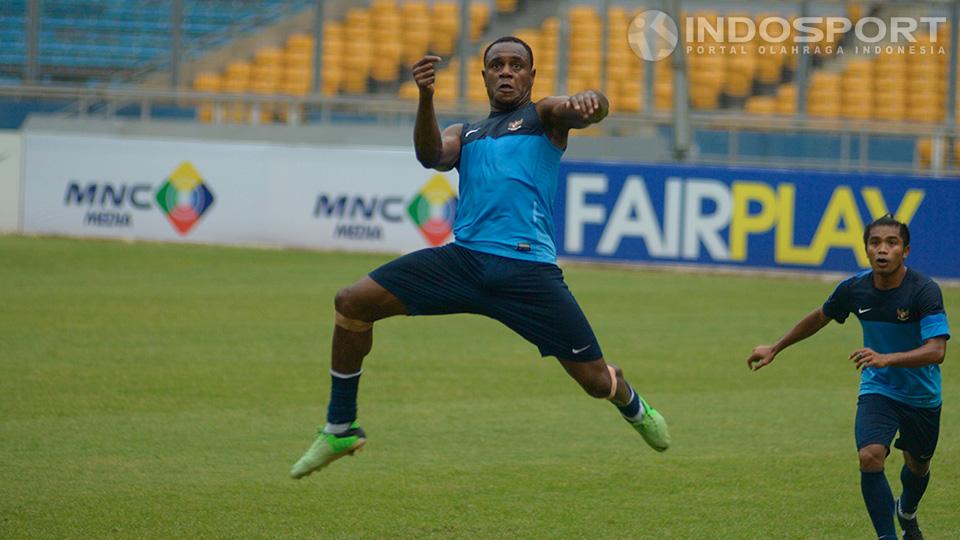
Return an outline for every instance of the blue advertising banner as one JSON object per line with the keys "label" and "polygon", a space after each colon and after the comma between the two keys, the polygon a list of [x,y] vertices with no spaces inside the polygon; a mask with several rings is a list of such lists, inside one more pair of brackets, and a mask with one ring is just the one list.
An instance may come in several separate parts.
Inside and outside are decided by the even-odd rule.
{"label": "blue advertising banner", "polygon": [[750,268],[824,271],[853,273],[869,267],[862,238],[865,224],[888,212],[910,225],[912,240],[907,264],[932,277],[960,279],[960,251],[955,247],[960,238],[960,179],[943,180],[901,176],[741,168],[575,162],[561,163],[556,218],[558,255],[568,258],[668,264],[715,265]]}

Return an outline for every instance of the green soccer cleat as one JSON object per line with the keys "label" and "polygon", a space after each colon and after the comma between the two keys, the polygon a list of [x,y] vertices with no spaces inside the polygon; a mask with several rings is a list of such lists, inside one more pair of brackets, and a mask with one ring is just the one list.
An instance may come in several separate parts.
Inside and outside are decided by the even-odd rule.
{"label": "green soccer cleat", "polygon": [[333,435],[318,429],[318,436],[310,447],[291,469],[289,474],[292,479],[299,479],[305,477],[338,459],[347,455],[352,455],[366,443],[366,439],[364,431],[355,421],[345,433]]}
{"label": "green soccer cleat", "polygon": [[652,407],[638,394],[640,400],[644,407],[645,412],[639,421],[635,422],[628,421],[633,427],[643,438],[648,445],[658,452],[664,452],[671,446],[671,438],[666,420],[657,410]]}

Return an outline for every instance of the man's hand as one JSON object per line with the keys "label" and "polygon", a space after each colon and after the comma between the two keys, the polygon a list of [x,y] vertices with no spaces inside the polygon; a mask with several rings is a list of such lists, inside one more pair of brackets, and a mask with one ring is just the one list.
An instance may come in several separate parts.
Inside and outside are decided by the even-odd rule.
{"label": "man's hand", "polygon": [[763,345],[759,345],[754,348],[751,355],[748,357],[747,362],[748,366],[751,370],[755,371],[772,362],[775,358],[776,354],[771,346]]}
{"label": "man's hand", "polygon": [[855,364],[856,369],[862,369],[868,367],[881,368],[890,365],[892,359],[890,355],[882,354],[876,352],[870,348],[861,348],[852,352],[849,357]]}
{"label": "man's hand", "polygon": [[591,90],[589,90],[569,96],[565,106],[578,112],[584,121],[591,122],[597,122],[601,120],[606,116],[607,112],[601,105],[601,101],[597,93]]}
{"label": "man's hand", "polygon": [[429,98],[433,95],[435,87],[436,73],[434,65],[442,60],[439,56],[430,55],[426,55],[412,67],[412,75],[422,95],[426,94]]}

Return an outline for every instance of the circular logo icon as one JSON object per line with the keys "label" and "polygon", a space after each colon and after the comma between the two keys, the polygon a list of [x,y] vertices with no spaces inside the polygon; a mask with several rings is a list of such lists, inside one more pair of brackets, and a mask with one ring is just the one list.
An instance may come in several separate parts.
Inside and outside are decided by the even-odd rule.
{"label": "circular logo icon", "polygon": [[635,54],[648,61],[658,61],[670,55],[677,46],[679,33],[675,21],[664,12],[657,10],[647,10],[640,13],[632,20],[628,30],[628,43]]}

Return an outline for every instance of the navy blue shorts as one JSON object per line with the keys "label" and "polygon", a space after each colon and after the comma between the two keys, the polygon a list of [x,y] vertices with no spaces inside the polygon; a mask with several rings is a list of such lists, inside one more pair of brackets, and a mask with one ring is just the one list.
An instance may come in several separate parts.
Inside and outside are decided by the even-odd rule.
{"label": "navy blue shorts", "polygon": [[420,250],[391,261],[370,273],[370,277],[402,301],[410,315],[433,315],[467,313],[484,315],[499,321],[538,347],[542,356],[554,356],[562,360],[591,361],[602,357],[600,346],[584,314],[564,281],[561,269],[553,264],[519,260],[471,250],[455,244]]}
{"label": "navy blue shorts", "polygon": [[930,461],[934,453],[938,442],[941,407],[931,408],[914,407],[879,394],[865,394],[859,396],[855,426],[856,441],[858,450],[870,444],[881,444],[888,448],[898,430],[900,435],[894,446],[899,449],[907,451],[920,462]]}

